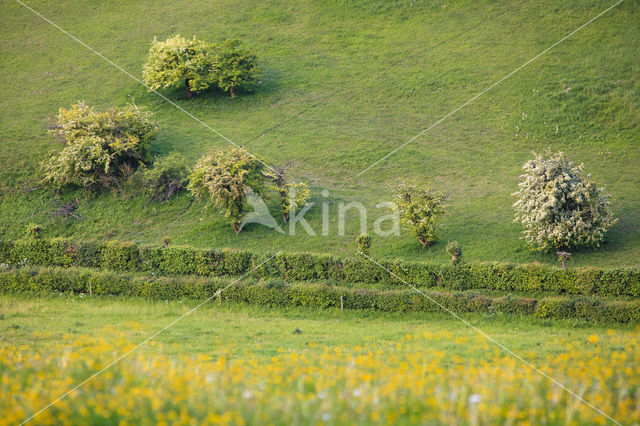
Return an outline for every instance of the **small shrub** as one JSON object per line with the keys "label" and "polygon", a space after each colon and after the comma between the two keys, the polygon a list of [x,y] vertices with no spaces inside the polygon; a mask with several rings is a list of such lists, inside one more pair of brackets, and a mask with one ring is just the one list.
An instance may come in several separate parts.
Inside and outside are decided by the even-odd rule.
{"label": "small shrub", "polygon": [[190,171],[186,164],[183,156],[177,153],[173,153],[165,157],[159,159],[154,162],[153,167],[145,169],[141,172],[141,179],[142,190],[148,194],[151,199],[155,201],[164,202],[168,200],[180,191],[186,188]]}
{"label": "small shrub", "polygon": [[162,242],[165,248],[168,248],[171,240],[170,239],[170,238],[165,236],[165,237],[162,238]]}
{"label": "small shrub", "polygon": [[462,260],[462,248],[460,244],[456,241],[449,241],[446,246],[446,250],[451,256],[451,263],[455,265],[456,264],[460,263]]}
{"label": "small shrub", "polygon": [[428,189],[416,187],[412,185],[403,184],[398,189],[395,195],[396,207],[400,215],[401,222],[410,228],[414,233],[422,246],[427,247],[437,240],[436,232],[438,219],[445,213],[445,195]]}
{"label": "small shrub", "polygon": [[26,227],[27,235],[35,239],[38,239],[43,229],[42,225],[33,223],[31,223]]}
{"label": "small shrub", "polygon": [[280,197],[281,210],[283,222],[287,222],[289,217],[289,212],[298,208],[306,206],[311,195],[307,182],[301,182],[295,183],[290,181],[289,172],[292,166],[291,161],[283,166],[279,167],[275,166],[269,169],[264,171],[264,175],[270,182],[271,189],[277,191]]}
{"label": "small shrub", "polygon": [[555,254],[558,256],[558,260],[561,262],[563,269],[567,270],[566,261],[570,258],[571,254],[569,252],[563,251],[559,251]]}
{"label": "small shrub", "polygon": [[371,237],[367,234],[362,233],[364,234],[359,234],[356,238],[356,242],[359,251],[365,254],[368,254],[371,246]]}

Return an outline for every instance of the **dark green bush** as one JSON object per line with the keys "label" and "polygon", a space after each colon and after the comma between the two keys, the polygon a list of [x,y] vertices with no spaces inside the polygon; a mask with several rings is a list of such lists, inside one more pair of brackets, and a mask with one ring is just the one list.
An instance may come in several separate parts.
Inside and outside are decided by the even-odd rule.
{"label": "dark green bush", "polygon": [[102,257],[101,254],[104,244],[96,241],[79,241],[71,244],[71,247],[75,255],[71,263],[75,266],[96,267],[101,266],[101,261]]}
{"label": "dark green bush", "polygon": [[171,198],[180,191],[186,188],[190,171],[183,156],[177,153],[172,153],[167,156],[155,160],[152,167],[139,171],[139,177],[141,188],[137,188],[155,201],[164,202]]}

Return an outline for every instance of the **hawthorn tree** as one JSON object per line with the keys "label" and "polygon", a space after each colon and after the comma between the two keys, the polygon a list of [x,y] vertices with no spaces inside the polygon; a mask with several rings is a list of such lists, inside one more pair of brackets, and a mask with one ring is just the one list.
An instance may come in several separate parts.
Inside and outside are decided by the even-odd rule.
{"label": "hawthorn tree", "polygon": [[187,94],[189,99],[193,99],[193,94],[206,89],[217,82],[218,58],[218,46],[203,41],[197,40],[195,36],[191,39],[184,38],[178,34],[163,41],[159,41],[154,37],[147,61],[143,70],[144,83],[154,90],[177,85],[184,81]]}
{"label": "hawthorn tree", "polygon": [[445,202],[446,196],[440,192],[436,192],[426,188],[419,188],[412,185],[404,184],[399,186],[394,197],[397,211],[399,212],[401,222],[413,231],[422,246],[427,247],[437,240],[436,229],[437,231],[437,221],[445,213]]}
{"label": "hawthorn tree", "polygon": [[559,152],[546,158],[540,155],[525,163],[523,167],[524,172],[518,191],[512,195],[518,198],[513,205],[515,212],[515,220],[524,226],[524,239],[537,250],[548,251],[555,249],[565,252],[572,248],[584,246],[599,246],[608,228],[616,222],[611,209],[610,197],[593,183],[589,181],[590,175],[584,176],[582,164],[576,166],[568,160],[564,153]]}
{"label": "hawthorn tree", "polygon": [[230,93],[233,99],[236,95],[234,91],[238,88],[248,88],[256,81],[259,73],[255,55],[239,48],[240,43],[236,40],[227,40],[220,44],[209,43],[199,40],[195,36],[191,39],[184,38],[178,34],[163,41],[158,41],[155,37],[150,48],[148,58],[143,70],[143,78],[146,85],[153,90],[179,85],[184,80],[188,98],[192,99],[195,93],[205,90],[212,85]]}
{"label": "hawthorn tree", "polygon": [[90,190],[99,187],[112,186],[130,175],[141,165],[148,161],[148,148],[151,141],[155,136],[155,126],[151,119],[151,112],[132,103],[122,107],[114,107],[104,111],[98,111],[82,102],[72,105],[70,109],[60,108],[55,127],[50,131],[64,140],[65,146],[62,152],[43,164],[45,175],[44,180],[59,189],[67,185],[76,185]]}
{"label": "hawthorn tree", "polygon": [[217,56],[217,67],[216,76],[218,87],[225,91],[229,91],[232,98],[236,98],[235,89],[240,88],[248,88],[256,81],[259,74],[259,69],[257,65],[256,56],[244,50],[240,49],[238,40],[225,40],[218,49]]}
{"label": "hawthorn tree", "polygon": [[290,182],[289,173],[293,164],[289,162],[280,167],[275,166],[270,169],[265,170],[264,174],[271,183],[271,188],[278,192],[280,199],[281,210],[283,221],[286,223],[289,217],[289,213],[292,209],[306,206],[311,195],[307,182],[298,182],[296,183]]}
{"label": "hawthorn tree", "polygon": [[210,153],[199,160],[190,176],[190,181],[187,187],[197,199],[212,201],[216,207],[225,209],[226,215],[231,220],[231,224],[236,234],[240,232],[240,225],[245,212],[247,191],[252,191],[257,194],[263,194],[265,185],[264,168],[264,164],[241,149],[236,148],[230,151],[217,150]]}

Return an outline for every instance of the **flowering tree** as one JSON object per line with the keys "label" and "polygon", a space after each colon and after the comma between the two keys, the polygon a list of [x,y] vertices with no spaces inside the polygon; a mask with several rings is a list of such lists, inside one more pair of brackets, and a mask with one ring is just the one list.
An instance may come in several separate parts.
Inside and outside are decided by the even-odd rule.
{"label": "flowering tree", "polygon": [[554,249],[563,250],[583,246],[598,246],[603,239],[607,229],[616,222],[611,209],[610,197],[601,189],[587,179],[591,176],[583,176],[583,165],[574,166],[566,157],[564,153],[560,152],[545,158],[539,155],[523,165],[524,172],[518,191],[513,194],[518,199],[514,204],[516,222],[520,222],[524,227],[524,239],[538,250],[547,251]]}
{"label": "flowering tree", "polygon": [[103,111],[98,111],[81,102],[72,105],[70,109],[60,108],[55,128],[50,132],[61,137],[66,144],[63,150],[44,164],[45,180],[58,188],[68,185],[75,185],[89,189],[117,184],[121,178],[129,176],[139,165],[148,160],[148,147],[155,134],[155,126],[151,119],[151,112],[132,103],[123,107],[116,107]]}

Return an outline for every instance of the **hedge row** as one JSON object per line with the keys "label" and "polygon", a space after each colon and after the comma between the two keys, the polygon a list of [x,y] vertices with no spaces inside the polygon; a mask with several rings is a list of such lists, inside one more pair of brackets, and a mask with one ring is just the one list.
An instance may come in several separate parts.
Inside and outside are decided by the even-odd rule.
{"label": "hedge row", "polygon": [[[129,242],[73,242],[56,239],[50,240],[32,239],[9,242],[0,242],[0,263],[54,266],[76,266],[109,268],[120,271],[143,271],[169,275],[190,275],[209,276],[242,275],[271,256],[259,256],[247,251],[228,249],[219,250],[184,247],[159,248],[153,247],[141,247]],[[405,262],[397,260],[381,262],[383,266],[404,280],[418,287],[427,288],[436,286],[454,290],[484,289],[525,292],[540,291],[569,294],[640,297],[640,268],[623,269],[573,268],[567,270],[532,264],[526,265],[475,263],[455,266]],[[288,281],[333,280],[342,282],[393,285],[405,285],[384,269],[363,258],[350,258],[340,259],[329,256],[304,253],[280,253],[250,274],[257,278],[279,277]]]}
{"label": "hedge row", "polygon": [[582,296],[535,299],[515,296],[489,297],[472,291],[460,292],[428,292],[426,297],[412,290],[385,290],[355,289],[319,284],[302,283],[288,284],[279,279],[263,281],[243,280],[230,286],[233,280],[220,278],[148,276],[137,274],[122,274],[109,271],[81,268],[37,267],[24,267],[0,272],[0,293],[16,293],[25,292],[46,293],[55,292],[126,296],[139,296],[160,300],[193,299],[202,300],[215,295],[219,289],[225,289],[221,296],[226,300],[268,306],[303,306],[324,308],[339,307],[342,300],[345,309],[369,309],[390,312],[433,312],[444,311],[434,301],[454,312],[497,312],[520,315],[532,315],[544,318],[571,319],[583,319],[591,322],[624,323],[640,322],[640,301],[618,301],[606,302]]}

